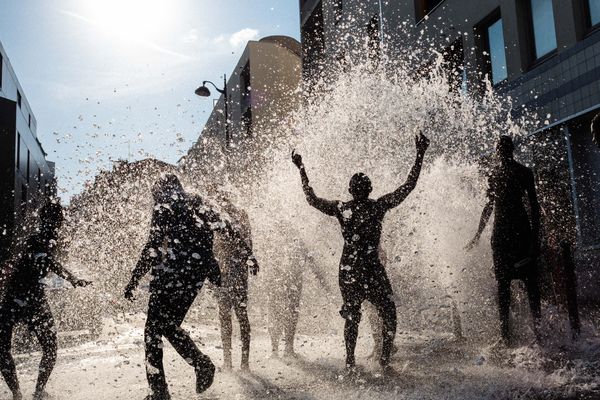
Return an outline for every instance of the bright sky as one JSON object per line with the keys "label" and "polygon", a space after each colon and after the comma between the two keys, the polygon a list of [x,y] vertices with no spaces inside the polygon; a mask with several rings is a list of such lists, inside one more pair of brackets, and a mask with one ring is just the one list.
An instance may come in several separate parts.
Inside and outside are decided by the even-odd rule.
{"label": "bright sky", "polygon": [[24,1],[0,0],[0,37],[38,121],[38,135],[51,161],[55,161],[63,200],[80,191],[84,181],[93,177],[98,168],[109,168],[112,160],[122,158],[139,159],[151,155],[168,162],[176,162],[196,140],[212,109],[212,100],[194,96],[194,90],[204,79],[220,82],[219,78],[233,69],[247,41],[271,35],[289,35],[299,40],[298,0],[30,0]]}

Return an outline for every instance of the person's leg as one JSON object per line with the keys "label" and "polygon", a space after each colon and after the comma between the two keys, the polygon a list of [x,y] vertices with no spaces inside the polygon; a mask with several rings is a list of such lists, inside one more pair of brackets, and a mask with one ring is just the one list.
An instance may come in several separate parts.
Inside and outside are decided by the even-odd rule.
{"label": "person's leg", "polygon": [[507,345],[510,341],[510,329],[509,322],[510,312],[511,290],[511,280],[507,278],[497,278],[498,290],[498,305],[500,322],[501,334],[503,340]]}
{"label": "person's leg", "polygon": [[229,299],[229,292],[225,293],[226,288],[220,288],[224,292],[219,294],[218,301],[219,313],[219,317],[221,329],[221,335],[223,351],[223,367],[228,370],[232,369],[232,318],[231,311],[232,305]]}
{"label": "person's leg", "polygon": [[272,349],[272,356],[277,358],[279,349],[279,341],[280,341],[283,329],[283,296],[279,296],[277,292],[270,294],[268,300],[268,331],[270,336]]}
{"label": "person's leg", "polygon": [[165,306],[151,293],[144,333],[145,349],[145,361],[147,380],[152,393],[152,398],[161,399],[161,398],[168,399],[170,398],[163,365],[163,347],[162,336],[169,317],[165,312]]}
{"label": "person's leg", "polygon": [[27,322],[29,328],[36,336],[42,349],[42,356],[39,367],[39,372],[34,395],[34,399],[41,399],[44,395],[44,390],[55,365],[57,356],[57,336],[54,321],[47,301],[45,297],[37,301]]}
{"label": "person's leg", "polygon": [[346,350],[346,367],[350,369],[354,368],[356,364],[355,355],[355,350],[357,342],[358,333],[361,316],[361,305],[364,297],[362,294],[358,285],[353,285],[350,287],[342,287],[342,295],[344,302],[340,314],[345,320],[344,335]]}
{"label": "person's leg", "polygon": [[395,303],[393,299],[393,291],[390,282],[382,268],[374,278],[375,283],[371,289],[369,299],[368,299],[375,307],[382,322],[381,334],[382,342],[380,361],[380,366],[385,367],[389,364],[397,327],[397,315]]}
{"label": "person's leg", "polygon": [[374,343],[374,346],[372,352],[369,357],[375,359],[380,358],[382,350],[383,338],[381,334],[383,327],[383,323],[378,311],[372,303],[368,302],[366,306],[366,311]]}
{"label": "person's leg", "polygon": [[11,391],[14,400],[21,400],[22,396],[19,385],[15,363],[11,353],[13,331],[15,322],[12,314],[9,308],[12,305],[4,303],[6,304],[0,306],[0,371],[4,378],[7,385]]}
{"label": "person's leg", "polygon": [[247,309],[247,296],[245,293],[236,295],[234,302],[234,308],[240,328],[240,333],[242,345],[241,364],[242,369],[249,369],[249,360],[251,336],[251,329]]}
{"label": "person's leg", "polygon": [[524,280],[528,296],[529,303],[533,322],[533,330],[536,337],[536,341],[540,339],[541,309],[541,297],[538,279],[537,274],[533,271],[528,273]]}
{"label": "person's leg", "polygon": [[289,316],[284,322],[285,356],[295,356],[294,343],[295,337],[299,316],[299,309],[301,297],[301,285],[297,285],[289,294],[290,297],[289,302]]}
{"label": "person's leg", "polygon": [[170,317],[168,323],[165,327],[164,331],[164,335],[182,358],[189,364],[194,367],[196,375],[196,389],[197,393],[201,393],[211,386],[214,378],[215,367],[210,358],[201,352],[187,332],[181,326],[184,319],[196,296],[195,293],[185,295],[178,298],[172,298],[167,313]]}

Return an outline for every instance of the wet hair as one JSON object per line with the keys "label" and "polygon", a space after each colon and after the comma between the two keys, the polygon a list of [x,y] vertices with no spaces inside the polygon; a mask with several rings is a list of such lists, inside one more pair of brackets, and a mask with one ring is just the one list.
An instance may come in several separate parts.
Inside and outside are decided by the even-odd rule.
{"label": "wet hair", "polygon": [[49,228],[54,230],[60,228],[64,220],[63,210],[61,205],[56,201],[52,200],[48,200],[46,204],[42,207],[39,213],[40,219],[43,227]]}
{"label": "wet hair", "polygon": [[513,140],[510,136],[506,135],[501,135],[498,141],[497,146],[497,152],[501,158],[511,158],[515,149],[514,145]]}
{"label": "wet hair", "polygon": [[367,175],[363,173],[356,173],[351,179],[349,185],[349,191],[352,196],[356,198],[367,198],[371,192],[372,188],[371,181]]}
{"label": "wet hair", "polygon": [[592,119],[591,126],[591,131],[593,134],[600,135],[600,113],[599,113]]}

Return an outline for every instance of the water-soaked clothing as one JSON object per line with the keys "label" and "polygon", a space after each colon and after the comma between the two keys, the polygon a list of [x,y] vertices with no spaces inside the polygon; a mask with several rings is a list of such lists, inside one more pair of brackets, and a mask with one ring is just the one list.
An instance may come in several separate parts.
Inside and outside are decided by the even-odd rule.
{"label": "water-soaked clothing", "polygon": [[145,332],[147,378],[152,392],[158,396],[168,393],[162,360],[162,336],[166,337],[180,355],[200,373],[205,373],[210,382],[214,373],[214,366],[207,355],[202,354],[188,334],[180,327],[197,294],[207,279],[217,286],[221,284],[219,269],[213,253],[213,231],[222,231],[233,235],[230,226],[214,211],[203,204],[201,198],[182,194],[164,204],[156,204],[154,208],[149,238],[143,250],[142,255],[132,275],[132,282],[137,282],[146,273],[151,270],[150,297]]}
{"label": "water-soaked clothing", "polygon": [[[488,197],[494,206],[494,220],[491,241],[495,274],[498,284],[499,310],[502,336],[506,339],[510,336],[509,321],[510,295],[510,284],[512,280],[517,279],[522,280],[525,284],[529,299],[531,311],[535,324],[538,324],[541,316],[540,293],[538,282],[538,276],[535,260],[524,266],[516,269],[515,264],[529,257],[533,247],[537,246],[537,237],[539,230],[539,207],[536,196],[533,171],[515,161],[508,161],[494,169],[489,179]],[[529,214],[526,206],[525,197],[529,203]]]}
{"label": "water-soaked clothing", "polygon": [[251,230],[248,216],[244,211],[230,207],[232,224],[240,234],[240,237],[233,237],[219,233],[215,234],[214,251],[220,267],[221,275],[221,287],[217,288],[216,292],[219,309],[222,342],[226,367],[230,367],[232,342],[232,319],[231,310],[233,309],[239,322],[242,345],[242,366],[247,367],[249,362],[250,342],[250,324],[247,311],[248,297],[248,266],[246,262],[248,258],[248,253],[244,244],[251,246]]}
{"label": "water-soaked clothing", "polygon": [[0,369],[10,389],[14,390],[18,385],[15,364],[11,354],[12,335],[15,325],[19,322],[23,322],[31,332],[35,334],[41,346],[43,352],[39,370],[38,385],[45,386],[56,362],[57,348],[57,339],[54,321],[44,290],[43,279],[51,272],[64,276],[62,266],[55,260],[54,255],[56,243],[45,235],[40,233],[32,236],[27,240],[24,251],[18,258],[13,266],[12,273],[7,283],[5,296],[0,304]]}
{"label": "water-soaked clothing", "polygon": [[[356,325],[361,321],[361,304],[366,300],[372,303],[377,309],[383,321],[382,331],[384,340],[380,362],[384,365],[388,364],[396,329],[396,323],[397,317],[392,288],[384,267],[380,261],[378,249],[380,244],[382,225],[385,213],[400,204],[413,188],[401,187],[396,191],[377,199],[352,200],[347,202],[323,200],[317,197],[309,186],[305,183],[304,190],[309,204],[326,214],[336,218],[340,224],[344,241],[344,246],[339,267],[339,283],[343,301],[343,305],[340,313],[342,317]],[[346,334],[355,343],[354,331]]]}

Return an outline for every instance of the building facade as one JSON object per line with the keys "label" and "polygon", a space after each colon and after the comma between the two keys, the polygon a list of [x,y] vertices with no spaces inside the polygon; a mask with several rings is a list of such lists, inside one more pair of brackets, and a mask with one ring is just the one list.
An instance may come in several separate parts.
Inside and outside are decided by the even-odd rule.
{"label": "building facade", "polygon": [[[429,46],[448,57],[471,94],[481,92],[486,76],[497,93],[512,97],[513,113],[517,117],[525,110],[535,113],[540,121],[539,129],[530,132],[532,159],[543,208],[547,239],[556,248],[561,241],[568,241],[574,248],[583,299],[593,300],[600,289],[600,208],[600,152],[591,142],[589,127],[591,119],[600,109],[600,2],[596,0],[480,0],[474,1],[452,0],[401,0],[392,2],[377,0],[300,0],[300,13],[303,56],[303,72],[305,79],[313,79],[349,52],[360,57],[360,47],[384,51],[390,60],[401,56],[407,47]],[[364,47],[370,41],[380,41]]]}
{"label": "building facade", "polygon": [[2,44],[0,42],[0,169],[1,173],[0,188],[0,260],[5,259],[11,246],[13,238],[22,233],[28,219],[46,197],[54,192],[54,163],[47,161],[45,152],[37,136],[37,122],[23,90],[10,63]]}
{"label": "building facade", "polygon": [[221,94],[214,107],[197,142],[191,148],[185,158],[180,161],[180,165],[191,170],[197,169],[196,175],[210,175],[199,171],[210,165],[210,170],[221,161],[228,163],[226,168],[234,175],[236,168],[247,171],[244,154],[258,136],[268,134],[270,128],[274,127],[287,115],[297,107],[299,98],[298,90],[301,79],[301,47],[297,40],[284,36],[270,36],[257,41],[249,41],[233,71],[228,76],[227,85],[227,109],[225,105],[225,96]]}

